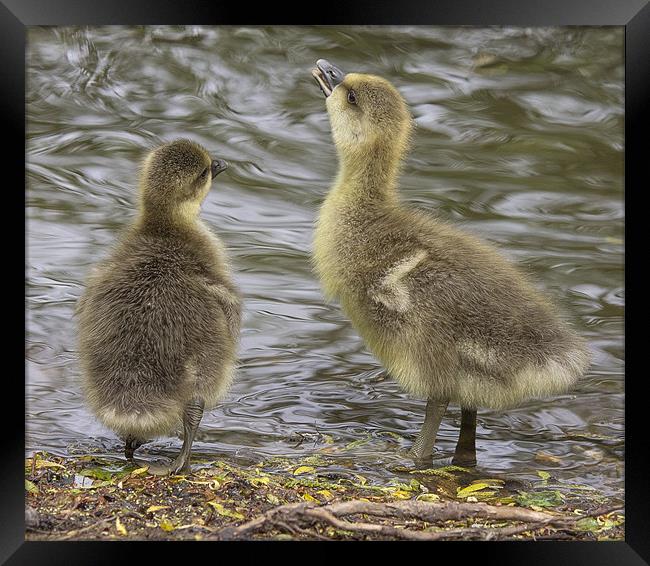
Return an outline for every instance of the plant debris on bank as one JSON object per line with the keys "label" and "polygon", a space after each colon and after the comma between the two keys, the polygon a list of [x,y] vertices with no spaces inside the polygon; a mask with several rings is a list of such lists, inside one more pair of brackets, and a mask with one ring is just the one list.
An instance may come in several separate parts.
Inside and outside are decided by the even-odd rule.
{"label": "plant debris on bank", "polygon": [[378,485],[358,473],[333,471],[329,461],[317,455],[299,461],[273,458],[251,467],[219,460],[197,465],[191,474],[166,477],[150,475],[147,468],[124,465],[124,461],[93,456],[64,458],[40,452],[25,460],[26,518],[26,540],[208,540],[261,539],[292,540],[523,540],[527,539],[624,540],[624,519],[622,502],[606,498],[588,486],[557,483],[548,472],[538,471],[539,481],[524,490],[520,481],[476,476],[477,472],[454,466],[426,469],[392,468],[395,478],[390,485]]}

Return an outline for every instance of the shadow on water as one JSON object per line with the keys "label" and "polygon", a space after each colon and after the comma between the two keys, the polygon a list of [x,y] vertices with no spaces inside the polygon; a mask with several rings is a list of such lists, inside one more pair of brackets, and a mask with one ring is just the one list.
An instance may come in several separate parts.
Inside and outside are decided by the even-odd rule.
{"label": "shadow on water", "polygon": [[[421,27],[310,28],[114,27],[100,28],[30,28],[28,37],[27,136],[28,277],[27,288],[27,449],[68,454],[90,452],[121,454],[121,443],[85,410],[80,392],[73,311],[89,266],[106,254],[117,233],[134,215],[136,165],[146,150],[163,140],[189,136],[232,164],[203,205],[203,218],[226,241],[246,303],[240,374],[226,400],[204,418],[195,448],[197,455],[254,458],[265,456],[299,457],[316,451],[341,458],[380,481],[402,458],[422,420],[424,401],[409,398],[385,375],[337,307],[324,302],[308,261],[313,221],[337,168],[322,97],[308,72],[317,58],[328,58],[344,69],[381,74],[395,83],[409,103],[418,126],[412,152],[405,166],[402,182],[404,198],[495,243],[529,270],[591,343],[594,365],[573,393],[552,400],[534,401],[507,413],[479,412],[478,455],[483,469],[526,480],[547,469],[559,478],[596,487],[607,495],[623,493],[623,28],[435,28]],[[442,426],[438,449],[450,456],[459,426],[460,410],[452,406]],[[163,438],[149,447],[150,452],[175,453],[181,441]]]}

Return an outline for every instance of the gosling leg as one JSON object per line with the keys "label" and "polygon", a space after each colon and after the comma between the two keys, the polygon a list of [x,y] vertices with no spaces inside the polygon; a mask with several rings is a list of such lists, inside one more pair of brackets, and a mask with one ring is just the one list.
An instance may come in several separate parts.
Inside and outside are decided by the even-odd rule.
{"label": "gosling leg", "polygon": [[425,419],[421,430],[414,444],[409,453],[411,457],[418,460],[427,458],[433,455],[437,433],[448,404],[448,400],[433,399],[429,399],[426,406]]}
{"label": "gosling leg", "polygon": [[455,454],[452,460],[452,464],[460,466],[469,467],[476,466],[476,450],[475,446],[476,430],[476,423],[477,411],[474,409],[461,408],[461,426],[459,438],[455,451]]}
{"label": "gosling leg", "polygon": [[192,444],[198,427],[203,415],[204,405],[204,400],[195,398],[186,405],[183,416],[184,439],[180,454],[178,456],[171,465],[170,473],[175,474],[180,471],[189,472],[190,468],[189,462]]}
{"label": "gosling leg", "polygon": [[137,439],[131,436],[127,436],[125,439],[125,456],[128,462],[132,462],[134,459],[134,451],[141,446],[144,442]]}

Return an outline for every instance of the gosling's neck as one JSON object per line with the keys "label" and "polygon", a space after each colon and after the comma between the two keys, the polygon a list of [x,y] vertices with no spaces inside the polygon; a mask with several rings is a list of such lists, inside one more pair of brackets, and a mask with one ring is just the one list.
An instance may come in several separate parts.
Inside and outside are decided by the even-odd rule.
{"label": "gosling's neck", "polygon": [[186,202],[178,205],[167,207],[155,206],[142,200],[140,204],[139,214],[136,223],[139,228],[148,231],[160,233],[172,233],[200,230],[204,227],[199,217],[200,209],[200,203],[192,202]]}
{"label": "gosling's neck", "polygon": [[336,181],[331,192],[333,198],[350,202],[377,203],[393,204],[398,202],[399,198],[397,184],[400,169],[403,158],[403,152],[382,144],[377,145],[350,152],[339,150],[339,169]]}

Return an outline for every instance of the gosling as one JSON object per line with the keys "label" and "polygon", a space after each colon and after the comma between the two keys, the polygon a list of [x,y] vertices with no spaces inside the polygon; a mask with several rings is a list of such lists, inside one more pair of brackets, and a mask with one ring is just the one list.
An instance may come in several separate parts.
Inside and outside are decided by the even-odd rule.
{"label": "gosling", "polygon": [[83,385],[88,405],[100,421],[124,439],[126,459],[132,460],[135,449],[152,438],[168,434],[183,423],[184,437],[181,452],[169,467],[157,468],[156,473],[188,472],[192,444],[204,410],[212,408],[228,389],[235,369],[241,318],[240,295],[232,279],[223,243],[199,220],[200,206],[208,193],[215,177],[229,166],[225,161],[211,158],[205,149],[192,141],[181,139],[160,146],[148,154],[141,168],[139,187],[139,215],[125,232],[109,258],[93,269],[77,308],[79,319],[79,354],[83,372]]}
{"label": "gosling", "polygon": [[505,409],[536,397],[545,397],[567,392],[588,367],[590,358],[585,342],[562,321],[552,304],[537,291],[525,274],[505,260],[494,247],[399,201],[397,182],[399,170],[411,138],[413,121],[405,101],[393,85],[377,76],[344,72],[321,58],[312,73],[325,96],[332,134],[339,158],[339,173],[321,208],[315,231],[313,261],[327,299],[337,299],[368,347],[408,393],[427,399],[425,421],[410,454],[417,462],[432,457],[439,425],[450,401],[461,406],[461,430],[452,463],[465,466],[476,466],[475,434],[477,408]]}

